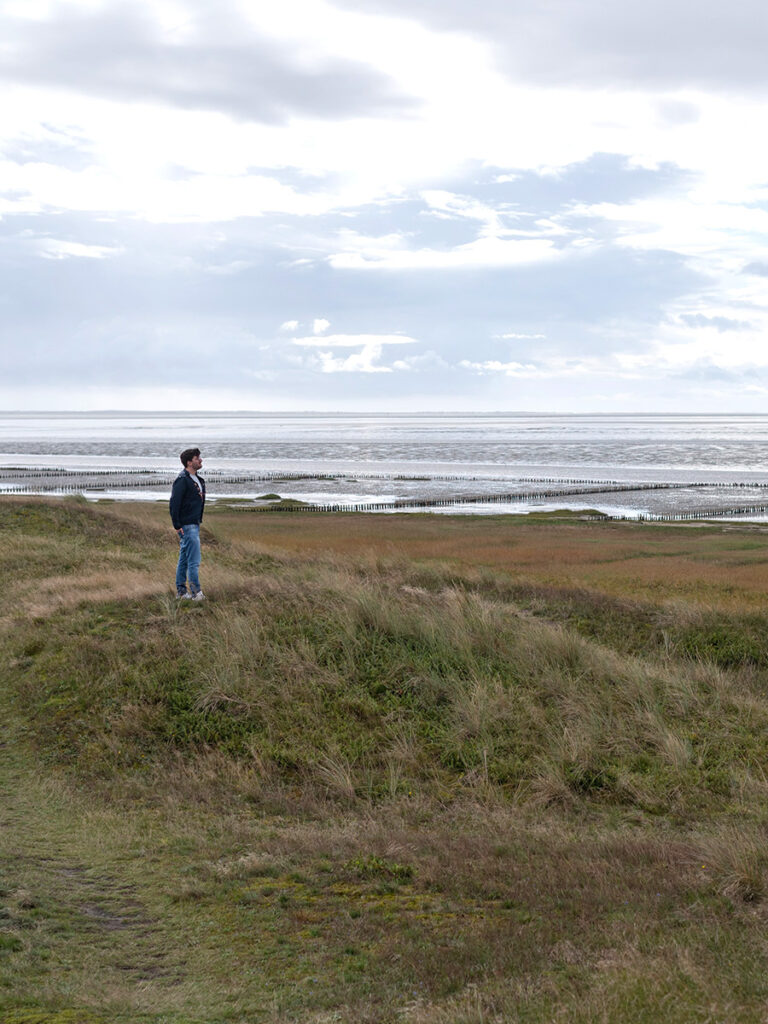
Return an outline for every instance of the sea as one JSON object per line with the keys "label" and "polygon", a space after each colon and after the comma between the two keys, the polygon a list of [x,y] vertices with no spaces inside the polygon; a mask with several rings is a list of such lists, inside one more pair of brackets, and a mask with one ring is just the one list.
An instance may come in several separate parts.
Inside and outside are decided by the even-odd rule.
{"label": "sea", "polygon": [[213,412],[204,414],[171,412],[0,413],[0,493],[82,494],[90,500],[167,500],[168,486],[180,467],[178,452],[193,445],[201,448],[210,499],[242,507],[349,509],[376,512],[431,512],[437,514],[505,515],[567,508],[622,518],[720,518],[768,521],[768,415],[459,413],[373,414]]}

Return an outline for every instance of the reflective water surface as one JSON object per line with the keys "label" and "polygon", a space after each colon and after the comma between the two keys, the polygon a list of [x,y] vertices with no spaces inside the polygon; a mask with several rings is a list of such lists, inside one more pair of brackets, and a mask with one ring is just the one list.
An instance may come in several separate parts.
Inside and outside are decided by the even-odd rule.
{"label": "reflective water surface", "polygon": [[[268,492],[313,503],[355,503],[474,498],[565,490],[574,493],[573,508],[591,507],[624,514],[663,513],[702,508],[729,508],[768,500],[768,415],[590,415],[482,414],[358,415],[219,413],[74,413],[0,414],[0,489],[12,489],[9,467],[67,471],[68,482],[78,485],[78,472],[148,470],[160,475],[154,485],[137,479],[135,488],[82,478],[80,489],[87,493],[158,499],[167,477],[179,469],[178,451],[193,444],[202,448],[213,494],[255,498]],[[528,511],[531,507],[564,507],[560,494],[552,503],[545,497],[526,502],[454,505],[436,511],[491,513]],[[704,487],[597,494],[594,486],[601,481],[622,484],[708,484]],[[736,497],[726,484],[751,484]],[[572,481],[590,481],[589,493],[575,497],[584,488]],[[234,475],[250,476],[250,481],[226,482]]]}

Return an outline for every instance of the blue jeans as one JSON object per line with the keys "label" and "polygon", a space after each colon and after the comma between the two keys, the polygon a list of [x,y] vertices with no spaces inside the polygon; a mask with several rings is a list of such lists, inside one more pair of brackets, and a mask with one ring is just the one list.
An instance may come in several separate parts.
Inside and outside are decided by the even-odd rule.
{"label": "blue jeans", "polygon": [[198,573],[201,558],[200,529],[199,524],[188,524],[183,526],[183,535],[179,536],[180,551],[176,574],[176,590],[179,595],[186,593],[188,580],[190,592],[194,595],[201,590]]}

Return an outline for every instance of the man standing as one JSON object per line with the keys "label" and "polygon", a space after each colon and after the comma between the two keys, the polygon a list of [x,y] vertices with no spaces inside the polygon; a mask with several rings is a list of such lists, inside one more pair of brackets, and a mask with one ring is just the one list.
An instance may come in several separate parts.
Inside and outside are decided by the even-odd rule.
{"label": "man standing", "polygon": [[197,474],[203,465],[199,447],[183,450],[180,456],[183,469],[174,482],[170,499],[170,513],[173,525],[179,538],[180,549],[176,575],[176,593],[178,598],[201,601],[205,598],[199,582],[198,573],[201,558],[200,527],[203,516],[206,492],[205,481]]}

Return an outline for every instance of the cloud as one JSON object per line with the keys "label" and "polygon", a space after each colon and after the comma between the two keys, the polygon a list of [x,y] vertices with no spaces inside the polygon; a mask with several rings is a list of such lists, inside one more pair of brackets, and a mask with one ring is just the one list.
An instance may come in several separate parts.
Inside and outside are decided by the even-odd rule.
{"label": "cloud", "polygon": [[515,333],[504,333],[492,335],[495,338],[501,340],[526,340],[545,339],[547,335],[541,334]]}
{"label": "cloud", "polygon": [[754,205],[759,197],[753,188],[739,201],[726,202],[713,195],[710,189],[702,188],[686,196],[684,201],[673,195],[651,197],[624,204],[602,203],[575,206],[564,217],[566,224],[573,218],[603,219],[607,230],[612,230],[615,243],[640,250],[663,250],[679,253],[705,261],[710,273],[722,271],[725,267],[730,272],[742,267],[745,254],[763,252],[765,235],[768,230],[768,211]]}
{"label": "cloud", "polygon": [[653,166],[645,166],[618,152],[596,151],[587,158],[551,168],[520,169],[511,174],[488,168],[481,172],[474,190],[475,195],[490,203],[504,203],[507,209],[515,209],[519,214],[536,210],[549,214],[577,203],[609,202],[623,203],[653,195],[670,194],[679,197],[696,185],[696,173],[669,160],[662,160]]}
{"label": "cloud", "polygon": [[182,181],[165,179],[155,175],[149,182],[145,168],[135,174],[130,167],[111,167],[92,165],[81,171],[45,164],[22,166],[12,162],[0,163],[3,196],[0,200],[0,213],[40,213],[48,209],[88,212],[110,211],[114,214],[132,214],[154,222],[196,221],[218,222],[262,215],[266,212],[279,211],[299,215],[312,215],[326,212],[340,202],[337,196],[296,190],[271,177],[252,174],[201,174]]}
{"label": "cloud", "polygon": [[674,379],[699,382],[733,383],[742,384],[748,381],[752,383],[759,381],[761,376],[756,367],[748,365],[735,370],[724,368],[706,359],[700,359],[693,362],[681,370],[675,371],[669,375]]}
{"label": "cloud", "polygon": [[321,370],[324,374],[337,373],[389,373],[393,372],[391,367],[378,365],[378,361],[381,357],[382,351],[382,345],[371,343],[364,346],[359,353],[352,354],[345,358],[334,357],[330,352],[322,352],[318,354]]}
{"label": "cloud", "polygon": [[252,268],[254,264],[245,260],[234,260],[224,263],[215,263],[206,265],[204,268],[207,273],[218,275],[225,275],[238,274],[244,271]]}
{"label": "cloud", "polygon": [[692,124],[698,121],[701,115],[700,107],[695,102],[671,98],[665,98],[657,101],[656,108],[661,121],[671,126],[680,126]]}
{"label": "cloud", "polygon": [[484,0],[476,5],[465,0],[337,0],[356,9],[401,14],[443,30],[460,30],[485,40],[496,49],[500,66],[515,80],[547,86],[600,87],[608,85],[639,89],[671,89],[694,88],[765,93],[768,89],[768,66],[764,58],[768,45],[768,25],[762,0],[741,0],[727,5],[716,0],[626,0],[618,4],[599,0],[517,0]]}
{"label": "cloud", "polygon": [[312,328],[313,334],[318,335],[324,333],[330,325],[330,321],[322,318],[317,318],[313,320]]}
{"label": "cloud", "polygon": [[450,369],[450,365],[436,352],[430,350],[417,355],[412,356],[404,359],[396,360],[392,363],[392,369],[407,372],[428,372],[433,374],[442,372]]}
{"label": "cloud", "polygon": [[48,125],[36,126],[38,138],[25,133],[14,139],[5,139],[0,144],[1,159],[21,165],[51,164],[75,171],[85,170],[94,160],[94,156],[86,140],[69,131],[58,130]]}
{"label": "cloud", "polygon": [[415,250],[403,249],[399,250],[368,248],[361,252],[344,252],[331,255],[327,261],[336,269],[359,270],[427,270],[431,269],[452,270],[469,268],[514,266],[549,261],[557,258],[558,252],[550,239],[514,240],[486,237],[448,250],[423,249]]}
{"label": "cloud", "polygon": [[391,344],[399,345],[415,343],[416,339],[402,335],[354,334],[339,334],[335,335],[325,335],[321,337],[297,337],[292,339],[294,345],[307,347],[350,347]]}
{"label": "cloud", "polygon": [[746,274],[750,274],[763,277],[768,277],[768,263],[756,261],[750,263],[743,267],[742,273]]}
{"label": "cloud", "polygon": [[291,332],[296,330],[299,325],[299,321],[295,320],[289,320],[281,323],[279,330],[282,332]]}
{"label": "cloud", "polygon": [[389,77],[361,62],[348,58],[296,53],[288,44],[258,33],[230,1],[220,0],[214,9],[199,3],[187,3],[176,25],[167,26],[158,21],[147,4],[120,2],[93,9],[57,6],[50,17],[30,19],[5,15],[3,22],[3,46],[0,52],[0,77],[13,82],[71,90],[97,97],[158,103],[189,110],[214,110],[241,119],[275,124],[297,115],[324,119],[391,114],[411,109],[414,100],[398,91]]}
{"label": "cloud", "polygon": [[504,363],[497,360],[490,360],[482,362],[475,362],[463,359],[459,364],[462,368],[483,374],[490,373],[502,373],[508,376],[521,377],[540,376],[541,372],[535,364],[524,364],[512,361]]}
{"label": "cloud", "polygon": [[750,322],[728,318],[723,316],[709,316],[702,314],[682,314],[679,318],[691,327],[714,328],[719,332],[751,330],[754,326]]}
{"label": "cloud", "polygon": [[416,339],[402,335],[366,334],[338,334],[321,336],[299,337],[292,339],[294,345],[307,348],[360,348],[360,351],[346,357],[336,356],[330,351],[321,351],[311,357],[323,374],[350,373],[392,373],[394,368],[403,369],[401,365],[380,365],[384,345],[397,345],[416,344]]}
{"label": "cloud", "polygon": [[37,246],[42,257],[49,259],[67,259],[72,258],[103,259],[117,255],[122,252],[122,248],[85,244],[77,242],[48,238],[37,241]]}

